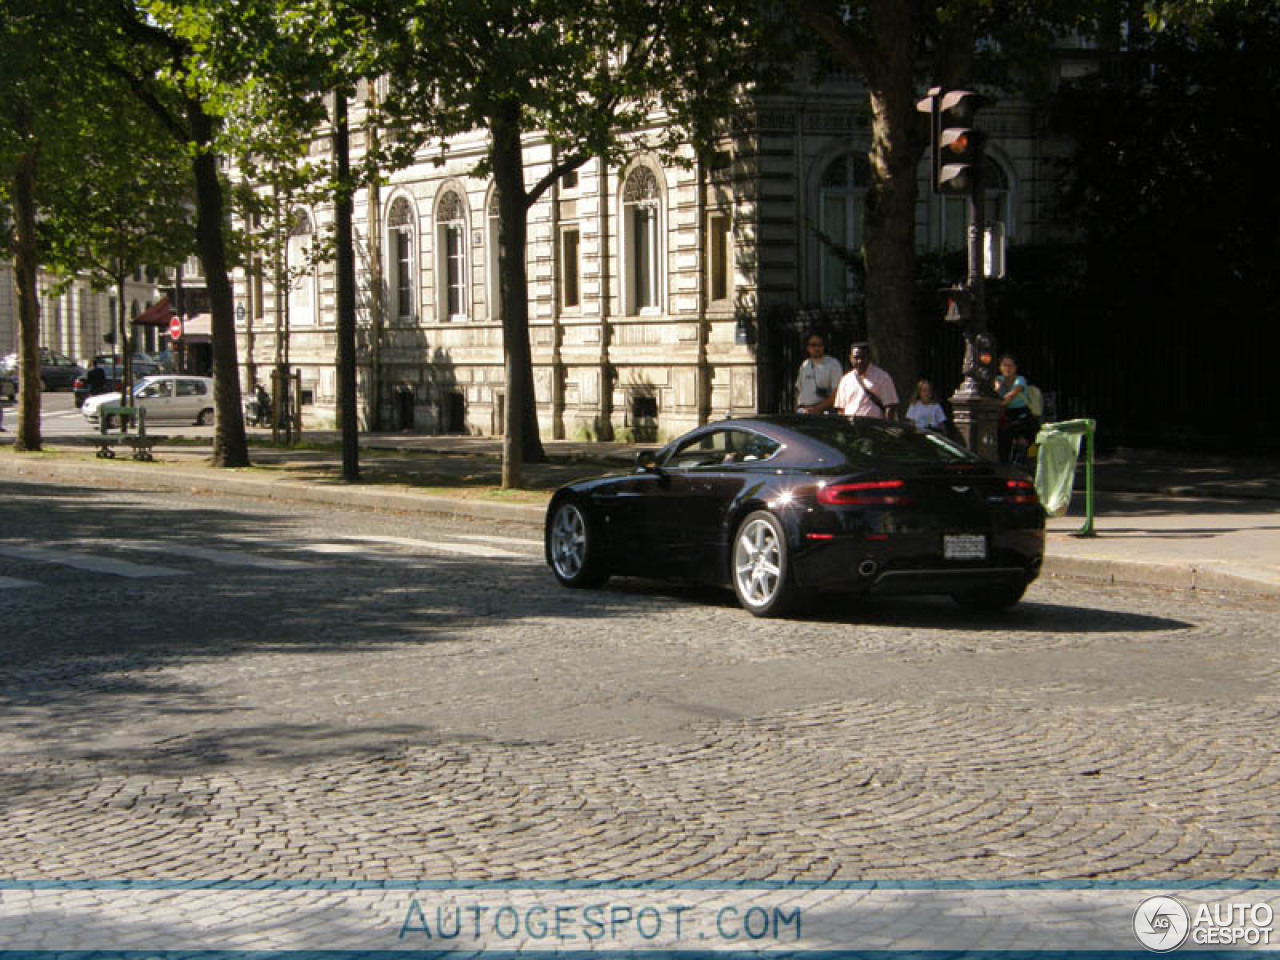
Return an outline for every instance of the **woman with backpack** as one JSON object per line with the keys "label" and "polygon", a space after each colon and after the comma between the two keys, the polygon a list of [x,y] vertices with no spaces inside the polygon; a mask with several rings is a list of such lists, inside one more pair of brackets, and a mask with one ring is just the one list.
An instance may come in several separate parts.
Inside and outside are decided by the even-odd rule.
{"label": "woman with backpack", "polygon": [[1021,465],[1026,463],[1027,451],[1039,430],[1039,420],[1029,406],[1029,388],[1026,379],[1019,375],[1016,358],[1007,352],[1001,356],[999,363],[1000,374],[995,379],[995,388],[1003,407],[998,429],[998,442],[999,454],[1002,461]]}

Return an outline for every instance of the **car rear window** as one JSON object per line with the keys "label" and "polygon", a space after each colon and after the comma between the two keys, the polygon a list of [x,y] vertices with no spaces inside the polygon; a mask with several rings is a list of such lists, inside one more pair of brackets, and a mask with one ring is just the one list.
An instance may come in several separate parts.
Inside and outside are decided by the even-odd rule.
{"label": "car rear window", "polygon": [[837,417],[813,417],[791,428],[837,450],[850,461],[960,462],[970,462],[978,459],[973,453],[942,435],[934,432],[917,430],[912,424],[902,422],[870,420],[848,420]]}

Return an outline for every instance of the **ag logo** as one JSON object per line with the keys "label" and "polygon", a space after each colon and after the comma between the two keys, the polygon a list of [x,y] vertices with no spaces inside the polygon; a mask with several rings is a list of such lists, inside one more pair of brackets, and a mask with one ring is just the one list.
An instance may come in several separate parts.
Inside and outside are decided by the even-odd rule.
{"label": "ag logo", "polygon": [[1144,900],[1135,911],[1133,920],[1134,932],[1139,942],[1148,950],[1161,953],[1171,951],[1182,945],[1190,929],[1190,917],[1186,909],[1177,899],[1167,896],[1155,896]]}

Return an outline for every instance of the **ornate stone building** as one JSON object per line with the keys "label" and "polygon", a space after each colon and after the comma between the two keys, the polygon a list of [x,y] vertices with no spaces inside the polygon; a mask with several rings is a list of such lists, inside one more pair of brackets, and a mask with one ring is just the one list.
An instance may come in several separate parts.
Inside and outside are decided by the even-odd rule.
{"label": "ornate stone building", "polygon": [[[42,272],[37,278],[40,306],[39,344],[83,364],[97,354],[116,352],[106,338],[112,334],[117,317],[117,297],[115,291],[96,291],[87,280],[77,279],[66,285],[59,285],[55,278]],[[19,351],[19,319],[18,296],[12,262],[0,262],[0,355]],[[140,271],[127,280],[125,290],[127,315],[131,318],[141,313],[158,299],[157,277]],[[137,330],[136,351],[151,353],[166,347],[153,328]]]}
{"label": "ornate stone building", "polygon": [[[530,210],[528,250],[531,341],[539,422],[546,438],[665,439],[711,418],[776,408],[795,370],[781,369],[769,338],[800,336],[796,326],[777,328],[772,319],[823,307],[846,310],[860,299],[859,280],[833,248],[857,248],[862,242],[870,137],[865,94],[854,82],[835,77],[823,85],[760,101],[753,121],[724,142],[709,162],[664,163],[640,147],[622,167],[593,162],[564,177]],[[505,418],[501,310],[497,295],[498,218],[493,184],[470,174],[486,143],[478,134],[456,139],[356,199],[360,413],[367,426],[430,432],[502,433]],[[335,304],[332,265],[306,268],[306,252],[333,220],[329,209],[297,207],[288,246],[296,278],[288,292],[286,325],[269,277],[239,279],[236,295],[246,308],[239,356],[259,370],[276,360],[278,335],[287,327],[289,366],[299,371],[308,423],[332,422],[335,405]],[[990,132],[987,218],[1002,223],[1009,243],[1041,241],[1046,162],[1063,150],[1040,135],[1026,106],[1011,101],[983,112],[982,126]],[[937,198],[927,190],[927,160],[921,164],[917,233],[919,250],[962,247],[966,225],[964,200]],[[536,182],[552,167],[549,144],[531,136],[526,141],[526,182]],[[355,111],[353,144],[362,145],[361,114]]]}

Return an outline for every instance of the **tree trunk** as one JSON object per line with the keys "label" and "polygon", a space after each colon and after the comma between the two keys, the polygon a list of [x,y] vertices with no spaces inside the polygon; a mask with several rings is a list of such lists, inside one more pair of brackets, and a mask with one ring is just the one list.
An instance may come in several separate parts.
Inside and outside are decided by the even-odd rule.
{"label": "tree trunk", "polygon": [[537,424],[529,333],[526,254],[528,200],[523,181],[523,159],[518,107],[504,107],[490,119],[491,153],[495,181],[499,194],[499,214],[501,229],[499,262],[500,292],[503,318],[506,400],[502,477],[502,488],[515,488],[521,485],[523,463],[545,461]]}
{"label": "tree trunk", "polygon": [[[112,318],[114,333],[114,344],[127,344],[126,329],[127,323],[126,298],[126,274],[118,273],[115,278],[117,297],[116,301],[117,305],[116,317]],[[120,404],[125,405],[130,402],[132,384],[130,358],[130,351],[125,347],[119,347],[111,352],[120,354],[121,360],[121,373]],[[118,265],[116,269],[123,269]]]}
{"label": "tree trunk", "polygon": [[333,149],[336,175],[335,198],[337,337],[337,354],[336,358],[339,416],[342,441],[342,474],[344,482],[355,483],[360,481],[358,441],[357,388],[355,353],[356,303],[352,215],[352,186],[350,172],[346,93],[337,89],[333,95]]}
{"label": "tree trunk", "polygon": [[897,0],[878,0],[872,5],[876,40],[868,80],[872,113],[871,182],[865,224],[866,303],[869,335],[878,363],[891,373],[900,396],[907,397],[919,372],[920,339],[914,304],[916,269],[914,238],[917,192],[916,171],[924,146],[922,115],[916,113],[912,67],[915,33],[910,4]]}
{"label": "tree trunk", "polygon": [[192,102],[188,113],[194,142],[199,148],[193,161],[196,190],[197,219],[196,224],[197,249],[203,265],[212,313],[211,331],[216,419],[212,462],[215,467],[235,468],[249,465],[240,387],[235,334],[233,293],[226,266],[223,223],[224,213],[223,191],[218,174],[216,158],[209,148],[212,138],[212,122],[199,104]]}
{"label": "tree trunk", "polygon": [[14,446],[16,451],[39,451],[42,447],[40,428],[40,408],[39,305],[37,289],[38,255],[37,249],[35,195],[38,161],[38,146],[32,146],[21,157],[14,184],[15,242],[15,279],[18,295],[20,339],[19,350],[20,385],[17,433]]}

